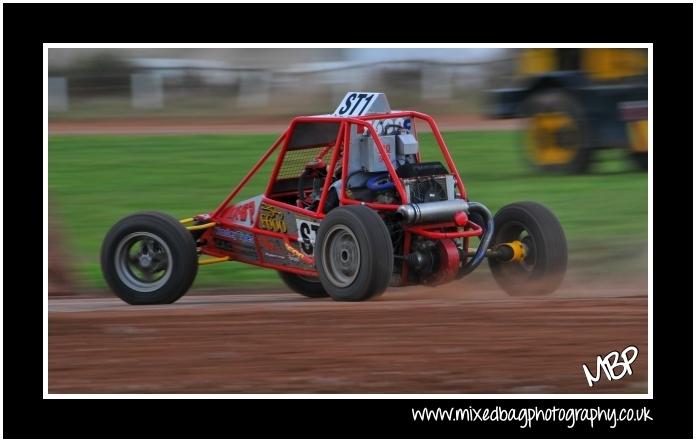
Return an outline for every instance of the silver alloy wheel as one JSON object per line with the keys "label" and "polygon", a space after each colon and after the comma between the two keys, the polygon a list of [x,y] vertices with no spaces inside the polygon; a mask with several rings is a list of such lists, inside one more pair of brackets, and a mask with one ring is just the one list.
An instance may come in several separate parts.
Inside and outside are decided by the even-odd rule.
{"label": "silver alloy wheel", "polygon": [[160,288],[167,282],[171,275],[172,254],[167,244],[158,236],[149,232],[133,232],[121,240],[115,250],[115,266],[119,279],[127,286],[133,290],[141,292],[152,292]]}
{"label": "silver alloy wheel", "polygon": [[336,286],[342,288],[350,286],[357,276],[359,270],[361,257],[360,248],[357,239],[351,230],[346,226],[342,224],[338,224],[331,227],[327,234],[322,246],[322,264],[324,272],[331,283]]}

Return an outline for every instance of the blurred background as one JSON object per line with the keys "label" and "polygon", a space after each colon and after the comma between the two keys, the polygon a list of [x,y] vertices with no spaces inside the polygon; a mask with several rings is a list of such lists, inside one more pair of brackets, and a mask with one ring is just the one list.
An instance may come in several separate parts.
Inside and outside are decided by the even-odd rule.
{"label": "blurred background", "polygon": [[223,118],[259,116],[291,116],[304,113],[314,114],[327,112],[350,90],[376,89],[387,93],[395,107],[436,105],[443,112],[476,111],[480,105],[479,93],[500,76],[511,72],[511,53],[498,49],[238,49],[49,49],[49,110],[55,119],[170,116]]}
{"label": "blurred background", "polygon": [[[367,90],[385,92],[393,109],[414,109],[435,116],[472,198],[496,210],[512,201],[536,200],[550,207],[558,216],[567,233],[571,256],[567,284],[635,284],[647,288],[647,49],[393,49],[52,49],[48,49],[49,167],[49,196],[50,210],[49,259],[50,293],[101,292],[106,288],[99,269],[99,248],[106,231],[120,218],[139,210],[158,210],[183,218],[213,210],[295,115],[331,113],[347,91]],[[223,287],[268,290],[282,287],[273,271],[232,263],[201,269],[193,289]],[[471,278],[491,278],[483,268]],[[263,180],[247,189],[260,194]],[[435,147],[426,134],[424,149]]]}

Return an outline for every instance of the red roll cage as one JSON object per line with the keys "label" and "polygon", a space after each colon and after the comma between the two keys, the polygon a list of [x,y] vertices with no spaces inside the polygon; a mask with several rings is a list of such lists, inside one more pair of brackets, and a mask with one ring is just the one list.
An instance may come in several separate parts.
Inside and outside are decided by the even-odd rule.
{"label": "red roll cage", "polygon": [[[343,154],[342,167],[342,176],[347,176],[350,150],[344,147],[350,145],[350,125],[355,125],[368,130],[402,201],[407,201],[404,187],[400,180],[385,148],[374,128],[369,122],[375,120],[402,118],[408,118],[425,121],[433,133],[451,174],[456,178],[456,183],[462,199],[467,199],[465,187],[437,126],[433,118],[426,114],[414,111],[399,111],[394,112],[351,117],[317,116],[306,116],[294,118],[286,131],[279,137],[241,181],[211,215],[213,219],[217,218],[222,212],[275,151],[281,145],[281,150],[263,197],[269,198],[287,152],[290,136],[294,131],[298,123],[340,123],[336,143],[330,162],[327,166],[327,174],[333,173],[341,152]],[[317,218],[323,218],[327,195],[331,184],[330,180],[326,180],[316,212],[287,204],[273,199],[274,204]],[[338,197],[341,205],[356,204],[363,204],[376,210],[396,210],[400,205],[358,201],[347,196],[345,190],[344,182]]]}
{"label": "red roll cage", "polygon": [[[432,131],[451,174],[455,176],[460,199],[468,200],[463,182],[434,120],[431,116],[415,111],[399,111],[352,117],[318,116],[304,116],[294,118],[288,128],[284,131],[218,207],[215,211],[206,216],[204,225],[191,227],[191,229],[204,228],[218,224],[230,226],[256,235],[255,243],[259,243],[258,237],[273,237],[285,241],[298,241],[298,238],[288,234],[258,228],[258,219],[250,225],[242,225],[236,222],[222,221],[222,217],[232,201],[278,148],[281,149],[270,179],[260,202],[320,221],[325,217],[324,209],[331,184],[329,178],[324,181],[319,203],[315,211],[310,210],[272,198],[275,184],[289,148],[289,142],[298,124],[315,122],[328,123],[339,123],[334,145],[328,146],[320,151],[319,157],[323,157],[333,147],[330,161],[327,165],[327,176],[332,176],[342,152],[342,178],[348,175],[350,149],[344,148],[350,145],[350,126],[355,125],[368,131],[391,178],[402,201],[407,201],[405,189],[376,130],[370,121],[403,118],[425,121]],[[409,254],[413,235],[417,235],[437,240],[445,240],[461,238],[464,242],[464,250],[467,250],[469,237],[480,237],[483,233],[482,227],[469,220],[464,226],[458,225],[453,221],[449,222],[413,225],[404,227],[403,254]],[[347,180],[343,180],[338,197],[340,205],[365,205],[377,211],[395,212],[401,205],[360,201],[349,197],[346,193]],[[309,276],[316,276],[316,271],[290,266],[268,263],[260,254],[258,258],[251,260],[242,256],[234,256],[236,260],[278,270],[288,271]],[[214,247],[203,247],[202,252],[216,258],[204,262],[204,264],[224,261],[229,257],[229,253],[218,250]],[[408,270],[405,260],[402,265],[402,281],[407,282]],[[411,129],[415,136],[415,123]],[[417,158],[420,163],[420,153]]]}

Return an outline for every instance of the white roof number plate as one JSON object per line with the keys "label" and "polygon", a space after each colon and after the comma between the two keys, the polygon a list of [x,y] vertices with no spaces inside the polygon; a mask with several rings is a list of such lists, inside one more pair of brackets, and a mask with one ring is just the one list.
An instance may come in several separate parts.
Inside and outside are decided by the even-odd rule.
{"label": "white roof number plate", "polygon": [[373,92],[348,92],[337,107],[333,114],[334,116],[347,117],[363,116],[369,113],[389,113],[391,110],[386,98],[385,94]]}

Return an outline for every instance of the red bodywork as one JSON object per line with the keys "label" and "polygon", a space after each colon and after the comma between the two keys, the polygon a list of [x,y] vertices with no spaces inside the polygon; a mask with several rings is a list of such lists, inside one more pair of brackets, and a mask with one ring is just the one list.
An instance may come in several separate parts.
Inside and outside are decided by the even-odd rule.
{"label": "red bodywork", "polygon": [[[369,133],[373,140],[402,201],[407,201],[406,191],[399,178],[386,150],[372,124],[373,120],[412,118],[414,136],[416,120],[426,122],[432,131],[451,174],[455,177],[459,198],[467,200],[466,189],[434,120],[431,116],[413,111],[399,111],[387,113],[352,117],[316,116],[294,118],[287,129],[273,144],[213,213],[196,217],[198,222],[216,223],[215,227],[208,229],[199,239],[201,253],[215,257],[223,257],[267,268],[290,272],[317,278],[313,257],[303,245],[299,230],[307,226],[315,232],[325,215],[324,210],[329,190],[332,184],[331,179],[325,179],[317,210],[310,210],[276,199],[280,195],[274,188],[289,150],[288,146],[297,125],[303,123],[339,123],[338,134],[334,144],[321,149],[316,160],[323,160],[327,166],[327,176],[332,177],[338,160],[342,158],[342,177],[347,177],[349,165],[351,127],[355,126]],[[441,256],[445,265],[436,281],[445,282],[453,278],[459,265],[459,257],[454,239],[463,237],[465,250],[469,237],[482,236],[482,228],[468,219],[463,226],[453,222],[407,226],[404,230],[403,256],[409,253],[413,234],[440,241]],[[279,155],[264,195],[232,205],[234,199],[253,176],[279,148]],[[343,180],[339,193],[340,205],[363,204],[381,213],[396,211],[399,205],[360,201],[349,197],[346,191],[347,180]],[[408,268],[404,259],[401,274],[402,284],[408,284]],[[290,232],[290,218],[294,218],[297,224],[298,233]]]}

